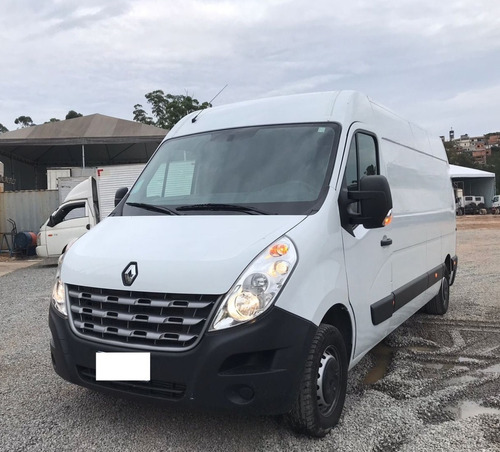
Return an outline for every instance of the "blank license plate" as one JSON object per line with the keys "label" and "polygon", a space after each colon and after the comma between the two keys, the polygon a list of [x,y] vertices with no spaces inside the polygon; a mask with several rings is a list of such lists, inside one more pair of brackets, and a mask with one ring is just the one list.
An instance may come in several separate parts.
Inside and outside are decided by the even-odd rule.
{"label": "blank license plate", "polygon": [[120,352],[116,353],[102,352],[96,352],[96,381],[150,381],[150,353],[138,352]]}

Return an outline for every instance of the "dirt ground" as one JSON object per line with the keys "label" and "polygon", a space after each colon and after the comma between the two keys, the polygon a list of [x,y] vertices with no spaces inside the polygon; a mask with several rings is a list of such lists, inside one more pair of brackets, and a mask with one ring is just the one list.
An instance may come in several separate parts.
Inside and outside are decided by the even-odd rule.
{"label": "dirt ground", "polygon": [[500,215],[469,215],[465,216],[461,216],[457,217],[457,230],[472,229],[500,229]]}
{"label": "dirt ground", "polygon": [[[500,234],[500,216],[460,216],[457,220],[457,254],[459,258],[458,274],[451,290],[450,309],[443,317],[417,313],[378,345],[350,372],[346,402],[339,424],[323,439],[315,440],[292,433],[282,417],[245,417],[232,414],[200,412],[159,407],[96,393],[70,384],[55,375],[51,364],[49,348],[50,334],[47,324],[48,303],[57,267],[44,263],[11,271],[0,278],[0,449],[5,452],[90,451],[201,451],[334,452],[500,452]],[[11,269],[16,260],[3,263]]]}

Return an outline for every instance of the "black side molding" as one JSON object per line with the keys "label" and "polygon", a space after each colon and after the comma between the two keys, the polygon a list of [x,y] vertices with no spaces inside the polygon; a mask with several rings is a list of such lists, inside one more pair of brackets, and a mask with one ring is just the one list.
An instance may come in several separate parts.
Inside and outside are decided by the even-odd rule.
{"label": "black side molding", "polygon": [[373,325],[378,325],[391,317],[397,310],[401,308],[435,284],[441,280],[445,274],[446,266],[442,264],[430,271],[399,288],[394,291],[388,296],[376,302],[370,306]]}
{"label": "black side molding", "polygon": [[458,256],[455,255],[452,259],[452,272],[450,282],[450,284],[448,285],[452,286],[455,280],[457,270],[458,266]]}
{"label": "black side molding", "polygon": [[372,322],[375,326],[379,324],[391,317],[394,311],[394,295],[393,294],[383,299],[382,299],[371,305],[371,312]]}

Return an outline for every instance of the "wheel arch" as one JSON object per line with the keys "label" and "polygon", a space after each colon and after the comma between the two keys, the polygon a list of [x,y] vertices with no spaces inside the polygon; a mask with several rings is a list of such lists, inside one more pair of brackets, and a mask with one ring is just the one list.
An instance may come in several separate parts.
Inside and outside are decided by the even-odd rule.
{"label": "wheel arch", "polygon": [[347,355],[350,362],[353,350],[353,336],[354,332],[353,323],[347,307],[339,303],[331,307],[324,316],[321,322],[335,327],[339,330],[343,337],[346,348]]}

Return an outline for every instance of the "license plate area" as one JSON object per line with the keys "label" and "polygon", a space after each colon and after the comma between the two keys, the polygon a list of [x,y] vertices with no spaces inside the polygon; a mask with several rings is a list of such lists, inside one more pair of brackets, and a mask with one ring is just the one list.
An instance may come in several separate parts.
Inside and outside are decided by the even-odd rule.
{"label": "license plate area", "polygon": [[142,352],[96,352],[95,359],[96,357],[96,381],[150,381],[150,374],[151,364],[150,353]]}

